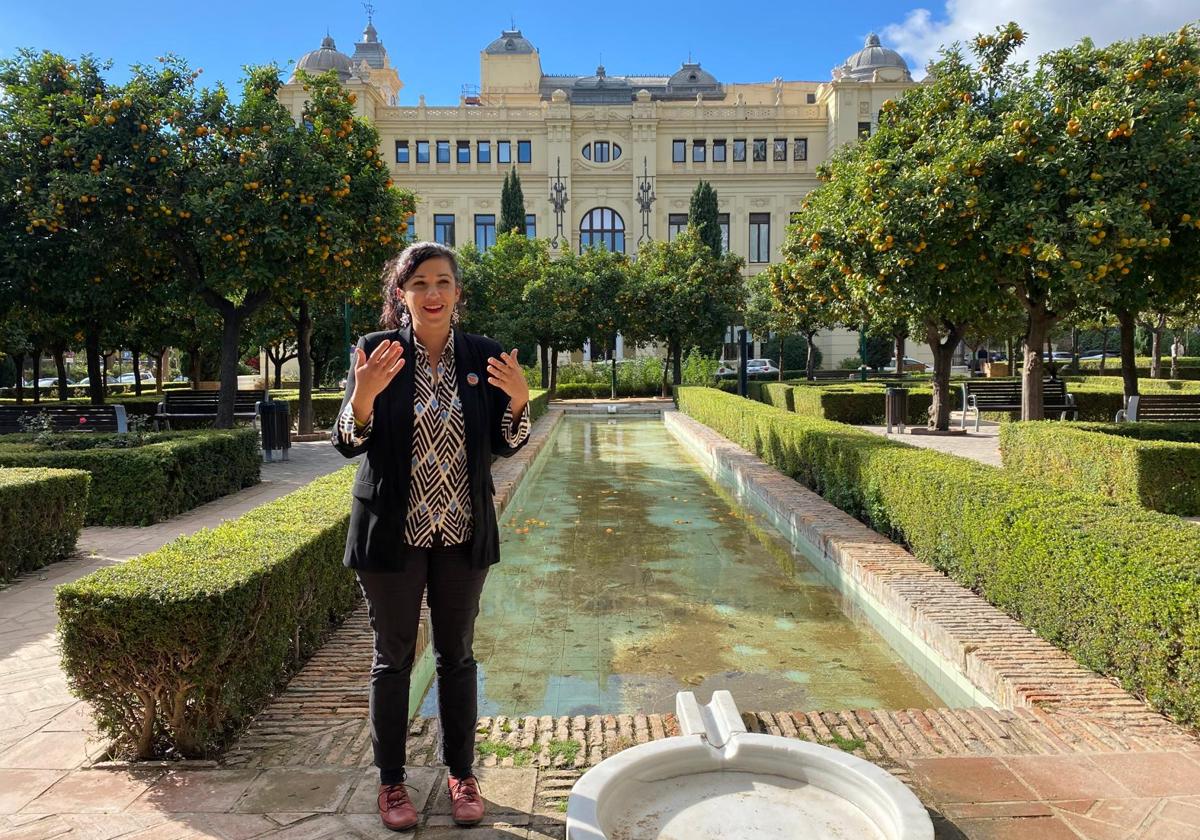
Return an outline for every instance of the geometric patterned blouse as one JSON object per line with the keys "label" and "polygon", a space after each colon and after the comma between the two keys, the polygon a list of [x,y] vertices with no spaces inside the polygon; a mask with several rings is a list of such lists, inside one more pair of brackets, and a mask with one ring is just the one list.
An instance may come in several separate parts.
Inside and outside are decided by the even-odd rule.
{"label": "geometric patterned blouse", "polygon": [[[435,532],[441,532],[444,546],[470,542],[472,530],[472,515],[466,453],[464,421],[455,368],[454,335],[452,330],[434,376],[427,351],[414,332],[414,419],[410,489],[404,543],[417,547],[432,547]],[[348,443],[360,443],[370,436],[374,413],[360,429],[349,403],[338,422],[339,435]],[[510,446],[517,446],[528,436],[530,429],[529,406],[526,404],[514,430],[511,406],[506,408],[502,423],[504,437]]]}

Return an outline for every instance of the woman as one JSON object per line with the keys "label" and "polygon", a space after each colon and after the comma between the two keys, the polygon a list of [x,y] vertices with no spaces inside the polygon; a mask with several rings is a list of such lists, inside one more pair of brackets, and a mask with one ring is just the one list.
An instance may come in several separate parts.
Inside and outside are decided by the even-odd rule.
{"label": "woman", "polygon": [[485,810],[472,767],[477,709],[477,674],[472,649],[474,624],[488,567],[498,561],[498,535],[490,467],[493,455],[511,456],[526,442],[529,432],[529,390],[515,351],[503,353],[497,341],[457,330],[462,292],[460,271],[453,250],[434,242],[412,243],[384,267],[383,331],[363,336],[356,346],[341,411],[332,437],[335,447],[348,458],[365,453],[351,490],[353,498],[344,563],[354,569],[368,605],[375,640],[369,699],[374,760],[380,771],[378,806],[383,824],[396,831],[414,827],[419,818],[404,786],[409,687],[423,591],[427,588],[437,675],[442,758],[449,768],[448,783],[454,819],[460,825],[478,824]]}

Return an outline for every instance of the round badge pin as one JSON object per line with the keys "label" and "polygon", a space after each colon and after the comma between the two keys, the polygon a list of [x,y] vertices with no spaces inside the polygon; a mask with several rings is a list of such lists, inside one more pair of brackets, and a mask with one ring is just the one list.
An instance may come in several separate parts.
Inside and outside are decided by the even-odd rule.
{"label": "round badge pin", "polygon": [[479,383],[479,377],[475,372],[470,372],[467,376],[467,380],[468,384],[474,386]]}

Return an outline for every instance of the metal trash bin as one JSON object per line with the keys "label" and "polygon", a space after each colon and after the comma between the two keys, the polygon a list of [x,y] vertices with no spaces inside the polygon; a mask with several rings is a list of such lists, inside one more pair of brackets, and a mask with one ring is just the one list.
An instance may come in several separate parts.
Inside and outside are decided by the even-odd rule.
{"label": "metal trash bin", "polygon": [[900,434],[904,433],[907,415],[907,399],[909,391],[907,388],[895,387],[886,387],[885,392],[885,421],[888,435],[892,433],[893,426],[897,427]]}
{"label": "metal trash bin", "polygon": [[261,444],[263,460],[269,462],[276,460],[287,460],[290,447],[290,425],[289,406],[287,402],[269,400],[258,403],[258,413],[261,436]]}

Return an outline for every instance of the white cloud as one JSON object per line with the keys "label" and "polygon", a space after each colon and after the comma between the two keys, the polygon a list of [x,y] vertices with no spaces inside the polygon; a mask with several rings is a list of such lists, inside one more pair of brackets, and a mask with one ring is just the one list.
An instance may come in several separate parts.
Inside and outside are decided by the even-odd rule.
{"label": "white cloud", "polygon": [[913,10],[903,20],[886,25],[880,33],[884,44],[901,53],[909,62],[915,77],[923,77],[925,64],[936,58],[940,47],[957,41],[965,43],[981,32],[990,33],[997,26],[1015,20],[1028,35],[1027,43],[1015,58],[1032,62],[1041,53],[1070,45],[1088,35],[1100,46],[1125,38],[1176,30],[1184,24],[1200,19],[1200,4],[1195,0],[946,0],[944,10],[939,14],[923,7]]}

